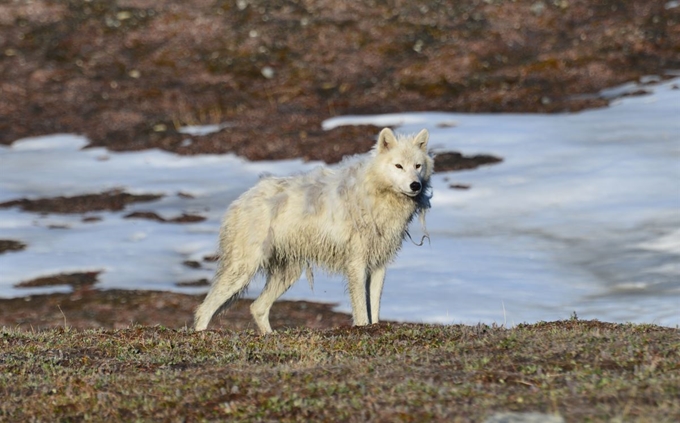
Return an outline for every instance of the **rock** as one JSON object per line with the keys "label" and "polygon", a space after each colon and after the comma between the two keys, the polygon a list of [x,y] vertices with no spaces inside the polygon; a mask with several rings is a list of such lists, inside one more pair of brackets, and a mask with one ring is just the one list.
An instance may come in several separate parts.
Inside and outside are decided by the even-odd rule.
{"label": "rock", "polygon": [[483,423],[565,423],[565,420],[559,415],[530,412],[529,413],[507,412],[503,412],[501,413],[497,413],[487,418]]}

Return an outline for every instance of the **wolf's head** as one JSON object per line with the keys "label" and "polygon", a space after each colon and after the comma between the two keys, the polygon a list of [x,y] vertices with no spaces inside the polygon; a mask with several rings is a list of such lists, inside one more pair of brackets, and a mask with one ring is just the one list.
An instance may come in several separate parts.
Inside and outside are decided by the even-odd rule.
{"label": "wolf's head", "polygon": [[383,178],[383,182],[389,185],[392,190],[418,200],[422,198],[429,187],[429,182],[433,169],[433,159],[427,154],[427,145],[429,138],[428,130],[424,129],[414,136],[397,136],[388,128],[384,128],[380,133],[375,148],[376,160],[379,167],[379,172]]}

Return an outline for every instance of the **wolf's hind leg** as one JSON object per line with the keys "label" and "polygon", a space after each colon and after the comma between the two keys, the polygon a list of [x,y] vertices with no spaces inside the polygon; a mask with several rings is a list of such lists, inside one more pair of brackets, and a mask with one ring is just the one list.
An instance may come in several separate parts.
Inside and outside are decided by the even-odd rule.
{"label": "wolf's hind leg", "polygon": [[254,276],[257,270],[256,268],[249,269],[239,268],[235,268],[227,264],[220,263],[220,267],[214,279],[211,287],[206,297],[203,302],[197,309],[195,313],[194,329],[197,331],[205,330],[213,316],[221,309],[225,309],[235,302],[247,287],[250,281]]}
{"label": "wolf's hind leg", "polygon": [[300,278],[302,271],[302,266],[298,264],[289,264],[289,265],[277,267],[271,270],[267,279],[265,287],[259,297],[251,304],[250,309],[256,323],[259,329],[262,334],[267,334],[272,332],[269,320],[269,314],[271,307],[276,300],[284,293]]}

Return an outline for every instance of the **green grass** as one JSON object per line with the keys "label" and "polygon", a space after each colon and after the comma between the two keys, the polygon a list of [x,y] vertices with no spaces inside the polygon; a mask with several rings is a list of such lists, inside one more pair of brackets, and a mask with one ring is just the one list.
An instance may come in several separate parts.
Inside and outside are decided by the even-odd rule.
{"label": "green grass", "polygon": [[570,320],[506,328],[494,326],[442,326],[407,324],[384,324],[363,328],[324,330],[293,329],[262,337],[253,332],[171,330],[161,327],[134,326],[123,330],[90,330],[56,329],[32,332],[5,328],[0,331],[0,421],[303,421],[480,421],[497,411],[534,411],[561,415],[568,421],[619,421],[680,422],[680,330],[648,325],[619,325],[588,321]]}

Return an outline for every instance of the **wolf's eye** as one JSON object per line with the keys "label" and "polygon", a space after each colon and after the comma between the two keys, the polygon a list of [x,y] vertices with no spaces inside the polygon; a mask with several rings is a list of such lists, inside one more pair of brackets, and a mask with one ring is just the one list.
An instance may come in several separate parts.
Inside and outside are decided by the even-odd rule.
{"label": "wolf's eye", "polygon": [[402,165],[400,164],[395,164],[395,166],[399,169],[403,169]]}
{"label": "wolf's eye", "polygon": [[421,168],[421,164],[416,164],[415,167],[415,169],[420,169]]}

